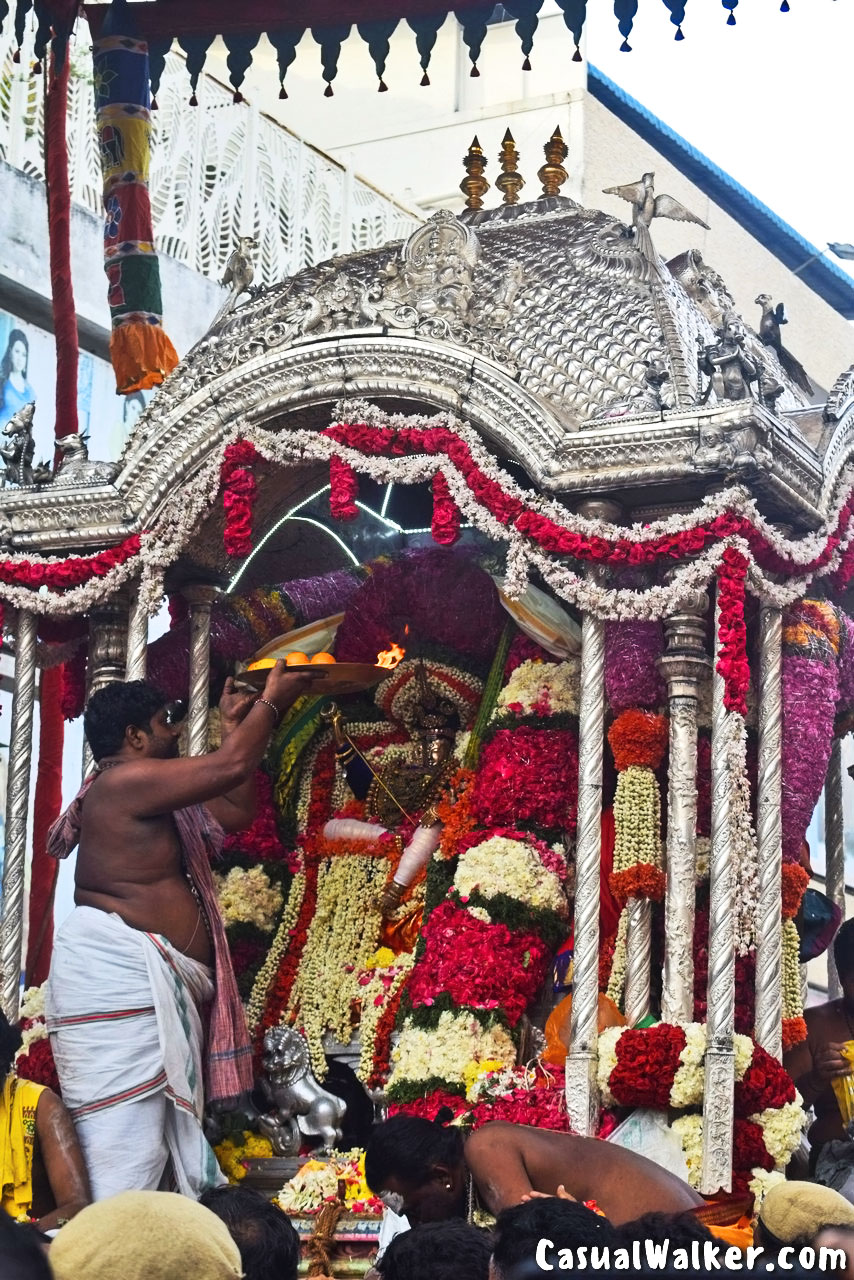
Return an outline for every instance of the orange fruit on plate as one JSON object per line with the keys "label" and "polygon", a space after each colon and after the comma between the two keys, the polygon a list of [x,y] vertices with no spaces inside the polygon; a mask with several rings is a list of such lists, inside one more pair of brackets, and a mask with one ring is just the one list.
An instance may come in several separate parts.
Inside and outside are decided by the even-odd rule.
{"label": "orange fruit on plate", "polygon": [[305,665],[309,665],[309,658],[303,651],[292,651],[285,655],[284,660],[287,666]]}
{"label": "orange fruit on plate", "polygon": [[322,651],[314,655],[310,661],[312,665],[334,664],[336,660],[332,654]]}

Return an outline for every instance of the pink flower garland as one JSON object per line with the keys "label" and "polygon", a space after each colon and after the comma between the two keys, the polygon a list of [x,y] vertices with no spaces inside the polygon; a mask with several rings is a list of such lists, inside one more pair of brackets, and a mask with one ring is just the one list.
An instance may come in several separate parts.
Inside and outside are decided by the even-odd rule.
{"label": "pink flower garland", "polygon": [[460,512],[451,496],[447,481],[443,473],[440,471],[435,473],[432,483],[433,505],[431,532],[433,540],[440,545],[447,546],[453,545],[460,537]]}
{"label": "pink flower garland", "polygon": [[578,745],[576,732],[568,729],[523,728],[498,730],[483,750],[474,790],[474,809],[479,821],[488,826],[512,825],[521,822],[544,828],[558,828],[574,831],[576,822],[578,771]]}
{"label": "pink flower garland", "polygon": [[408,991],[413,1007],[432,1006],[440,993],[446,993],[456,1005],[485,1010],[501,1009],[511,1027],[515,1026],[542,986],[549,961],[549,950],[537,934],[512,931],[503,924],[486,923],[446,900],[433,910],[420,935],[424,950],[410,977]]}
{"label": "pink flower garland", "polygon": [[744,555],[733,548],[727,548],[724,553],[723,562],[718,571],[719,589],[719,656],[717,670],[724,680],[724,704],[727,710],[747,715],[746,696],[749,684],[749,669],[746,646],[746,629],[744,617],[745,601],[745,585],[748,563]]}
{"label": "pink flower garland", "polygon": [[246,557],[252,550],[252,513],[257,490],[257,482],[253,472],[247,467],[259,460],[259,456],[254,446],[246,440],[239,440],[226,447],[220,472],[223,494],[223,505],[225,512],[224,546],[228,556],[238,558]]}

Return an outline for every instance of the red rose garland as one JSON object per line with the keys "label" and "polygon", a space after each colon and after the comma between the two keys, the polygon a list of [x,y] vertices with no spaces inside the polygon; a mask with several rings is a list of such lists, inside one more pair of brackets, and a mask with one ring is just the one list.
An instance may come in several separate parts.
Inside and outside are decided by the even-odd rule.
{"label": "red rose garland", "polygon": [[460,512],[450,493],[447,481],[443,473],[439,471],[434,475],[432,483],[433,507],[431,530],[432,538],[437,544],[445,546],[454,545],[460,536]]}
{"label": "red rose garland", "polygon": [[559,828],[574,831],[576,822],[578,772],[577,735],[571,730],[524,728],[498,730],[483,749],[474,788],[473,807],[478,820],[485,826],[512,826],[521,822],[549,829]]}
{"label": "red rose garland", "polygon": [[646,1029],[628,1029],[616,1041],[616,1062],[609,1079],[609,1087],[616,1101],[621,1105],[650,1107],[661,1110],[668,1109],[672,1082],[680,1063],[680,1055],[688,1040],[682,1027],[666,1024],[660,1024]]}
{"label": "red rose garland", "polygon": [[226,447],[220,472],[223,495],[223,505],[226,517],[224,535],[225,552],[231,557],[242,558],[252,552],[251,524],[253,508],[257,490],[257,484],[254,474],[247,467],[259,460],[259,456],[254,446],[246,440],[239,440]]}
{"label": "red rose garland", "polygon": [[330,508],[333,518],[343,521],[352,521],[358,517],[356,502],[358,495],[358,481],[354,469],[336,454],[330,458]]}
{"label": "red rose garland", "polygon": [[718,570],[719,632],[719,656],[717,670],[724,680],[724,704],[727,710],[747,715],[746,696],[749,684],[749,669],[746,646],[746,629],[744,617],[745,601],[745,582],[749,563],[745,556],[733,548],[727,548],[724,553],[723,562]]}
{"label": "red rose garland", "polygon": [[501,1009],[511,1026],[515,1026],[542,986],[549,961],[549,950],[537,934],[512,931],[503,924],[486,923],[446,900],[433,910],[421,933],[423,952],[409,980],[409,996],[413,1007],[433,1006],[439,993],[446,993],[456,1005],[480,1009]]}
{"label": "red rose garland", "polygon": [[[323,436],[369,457],[445,456],[462,475],[470,492],[500,523],[511,526],[546,550],[593,562],[635,565],[651,564],[661,560],[677,560],[700,553],[715,542],[738,536],[745,540],[762,568],[773,573],[812,572],[827,565],[836,551],[854,513],[854,494],[849,495],[822,550],[809,562],[801,565],[777,551],[760,530],[753,527],[748,518],[726,510],[706,523],[643,542],[579,534],[526,505],[522,499],[506,491],[498,480],[490,478],[475,462],[468,444],[450,428],[437,426],[422,428],[374,427],[358,423],[338,423],[323,431]],[[844,582],[854,574],[854,543],[846,551],[836,576]]]}

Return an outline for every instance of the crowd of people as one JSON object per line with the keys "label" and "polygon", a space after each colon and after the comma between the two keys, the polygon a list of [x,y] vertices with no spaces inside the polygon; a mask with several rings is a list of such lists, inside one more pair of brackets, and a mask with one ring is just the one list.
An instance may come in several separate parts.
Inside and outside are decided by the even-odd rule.
{"label": "crowd of people", "polygon": [[[676,1277],[680,1275],[709,1276],[725,1271],[782,1271],[794,1277],[829,1272],[848,1280],[854,1275],[854,1209],[836,1191],[809,1183],[785,1182],[771,1189],[764,1200],[751,1247],[745,1252],[716,1238],[694,1213],[653,1211],[617,1224],[597,1207],[575,1201],[562,1187],[558,1195],[532,1195],[502,1210],[491,1227],[481,1227],[453,1214],[422,1222],[393,1237],[365,1280],[533,1280],[553,1271]],[[300,1255],[299,1236],[285,1214],[256,1190],[237,1185],[214,1189],[197,1201],[173,1192],[127,1191],[85,1207],[51,1239],[36,1228],[0,1213],[0,1277],[12,1280],[296,1280]]]}

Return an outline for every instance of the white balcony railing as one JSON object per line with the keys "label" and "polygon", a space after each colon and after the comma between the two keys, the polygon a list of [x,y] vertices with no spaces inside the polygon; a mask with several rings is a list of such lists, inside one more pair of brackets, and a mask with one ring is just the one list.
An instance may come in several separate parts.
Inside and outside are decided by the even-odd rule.
{"label": "white balcony railing", "polygon": [[[233,104],[231,91],[210,76],[202,76],[197,93],[199,107],[188,106],[188,79],[181,55],[170,52],[157,96],[150,184],[157,249],[212,279],[220,279],[226,261],[239,236],[254,233],[260,245],[256,260],[256,280],[269,285],[332,255],[373,247],[408,235],[420,222],[419,212],[405,208],[247,103]],[[39,179],[43,179],[43,78],[32,75],[32,47],[25,43],[20,64],[13,63],[14,37],[10,22],[0,36],[0,159]],[[100,164],[93,98],[91,60],[88,47],[80,40],[72,51],[68,130],[72,199],[98,214],[102,213]]]}

